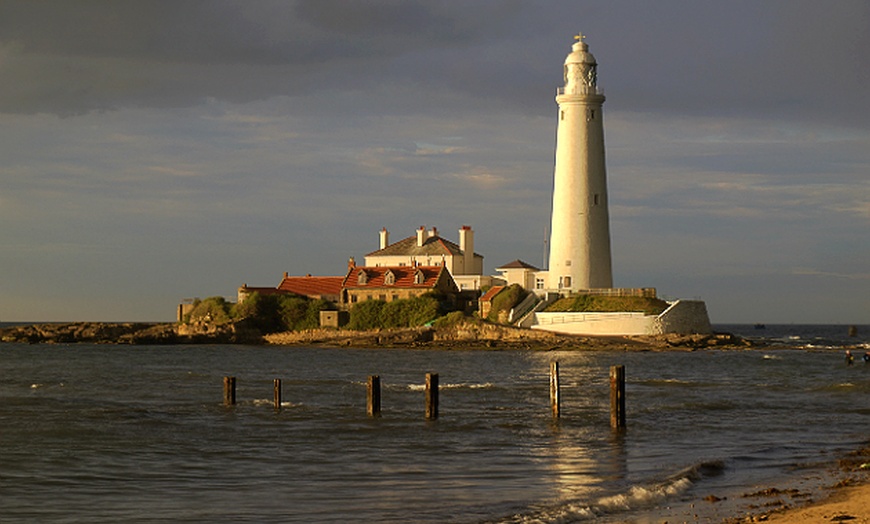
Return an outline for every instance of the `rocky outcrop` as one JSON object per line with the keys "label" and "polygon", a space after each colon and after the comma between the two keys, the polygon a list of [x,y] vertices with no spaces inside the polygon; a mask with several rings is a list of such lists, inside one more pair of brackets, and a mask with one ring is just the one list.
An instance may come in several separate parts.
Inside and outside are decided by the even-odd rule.
{"label": "rocky outcrop", "polygon": [[258,343],[263,342],[260,333],[240,323],[210,326],[185,325],[170,323],[122,323],[79,322],[75,323],[49,323],[18,326],[0,329],[0,341],[26,343],[74,343],[159,345],[166,344],[218,343]]}
{"label": "rocky outcrop", "polygon": [[691,350],[711,347],[730,348],[747,348],[749,343],[731,334],[669,335],[626,337],[621,336],[601,337],[567,335],[550,332],[511,327],[491,323],[470,321],[443,328],[414,328],[366,331],[323,329],[271,334],[263,337],[265,343],[275,345],[311,345],[335,347],[406,347],[450,349],[520,349],[543,350],[670,350],[674,349]]}
{"label": "rocky outcrop", "polygon": [[692,350],[712,347],[731,348],[747,348],[749,344],[738,337],[726,334],[637,336],[627,337],[600,337],[567,335],[550,332],[518,328],[477,321],[460,322],[450,327],[427,327],[357,331],[328,328],[263,335],[249,322],[242,321],[234,323],[218,324],[207,322],[198,322],[189,324],[109,323],[86,322],[61,324],[36,324],[0,329],[0,341],[26,343],[89,343],[154,345],[161,344],[246,344],[299,345],[339,347],[390,347],[456,349],[600,350]]}

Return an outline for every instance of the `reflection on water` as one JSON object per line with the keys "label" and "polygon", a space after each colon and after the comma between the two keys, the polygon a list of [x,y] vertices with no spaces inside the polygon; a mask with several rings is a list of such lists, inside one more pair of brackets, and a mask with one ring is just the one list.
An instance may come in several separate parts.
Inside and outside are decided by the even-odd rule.
{"label": "reflection on water", "polygon": [[[754,351],[712,351],[668,353],[385,350],[207,346],[167,347],[47,346],[1,345],[0,350],[0,447],[0,513],[5,521],[168,521],[211,522],[215,520],[293,522],[625,522],[663,514],[667,506],[689,505],[712,492],[724,497],[787,475],[794,463],[815,463],[863,441],[870,418],[865,398],[870,391],[870,366],[844,366],[840,352],[778,351],[774,360]],[[609,428],[609,366],[626,365],[628,431],[616,435]],[[424,421],[422,386],[426,372],[438,372],[442,386],[438,421]],[[365,412],[365,379],[373,373],[382,376],[382,418],[369,420]],[[549,362],[560,361],[562,417],[554,422],[549,410]],[[238,376],[238,406],[222,406],[222,376]],[[284,380],[284,406],[280,411],[271,406],[272,379]]]}

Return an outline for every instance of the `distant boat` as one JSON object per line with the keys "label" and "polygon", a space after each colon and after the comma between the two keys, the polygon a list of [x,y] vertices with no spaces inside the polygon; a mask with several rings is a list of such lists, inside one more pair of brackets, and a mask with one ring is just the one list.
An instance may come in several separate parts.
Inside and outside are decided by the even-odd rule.
{"label": "distant boat", "polygon": [[754,324],[754,329],[766,329],[766,325],[761,323],[758,323]]}

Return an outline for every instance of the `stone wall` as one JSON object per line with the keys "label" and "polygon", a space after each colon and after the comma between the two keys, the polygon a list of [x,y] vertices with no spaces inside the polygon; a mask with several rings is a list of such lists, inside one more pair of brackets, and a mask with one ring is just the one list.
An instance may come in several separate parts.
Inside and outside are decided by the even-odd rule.
{"label": "stone wall", "polygon": [[670,333],[681,334],[710,334],[712,330],[705,302],[698,300],[677,300],[654,320],[654,334],[666,334]]}
{"label": "stone wall", "polygon": [[610,336],[623,335],[701,334],[708,334],[712,331],[705,303],[697,300],[678,300],[658,316],[648,315],[638,312],[599,313],[593,312],[535,312],[535,322],[531,327],[535,329],[567,334]]}

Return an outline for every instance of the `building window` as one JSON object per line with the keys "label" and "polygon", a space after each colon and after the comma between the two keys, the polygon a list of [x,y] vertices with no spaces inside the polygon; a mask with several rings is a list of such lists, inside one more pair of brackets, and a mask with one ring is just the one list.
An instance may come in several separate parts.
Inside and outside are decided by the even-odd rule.
{"label": "building window", "polygon": [[566,260],[565,265],[566,267],[570,267],[571,265],[571,260]]}
{"label": "building window", "polygon": [[535,283],[535,289],[545,289],[545,282],[543,278],[536,278]]}
{"label": "building window", "polygon": [[382,301],[386,301],[387,295],[385,294],[380,294],[378,299]]}
{"label": "building window", "polygon": [[365,271],[361,271],[359,272],[357,281],[358,285],[364,285],[367,283],[368,279],[367,275]]}
{"label": "building window", "polygon": [[384,284],[387,285],[394,285],[395,283],[395,274],[391,271],[387,271],[384,278]]}
{"label": "building window", "polygon": [[571,288],[571,276],[564,276],[562,279],[563,287],[566,288]]}
{"label": "building window", "polygon": [[424,283],[424,276],[422,271],[417,271],[415,274],[414,279],[414,283],[418,285]]}
{"label": "building window", "polygon": [[358,299],[359,298],[355,295],[351,295],[350,300],[351,303],[357,303]]}
{"label": "building window", "polygon": [[399,300],[399,295],[397,294],[392,294],[392,300],[394,301]]}

